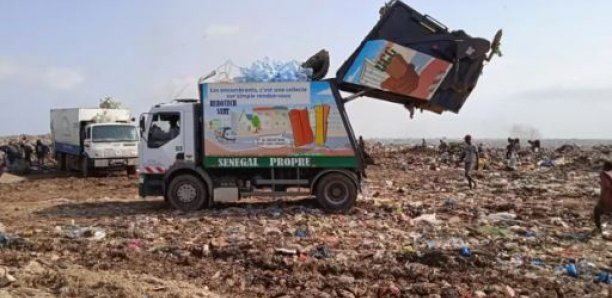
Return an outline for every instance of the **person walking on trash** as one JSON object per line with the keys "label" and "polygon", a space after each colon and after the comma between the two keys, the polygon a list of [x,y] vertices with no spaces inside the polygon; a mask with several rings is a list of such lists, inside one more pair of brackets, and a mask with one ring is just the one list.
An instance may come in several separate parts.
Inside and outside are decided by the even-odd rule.
{"label": "person walking on trash", "polygon": [[4,172],[7,165],[6,159],[6,154],[3,149],[4,148],[0,148],[0,177],[2,176]]}
{"label": "person walking on trash", "polygon": [[465,176],[468,180],[469,188],[472,189],[476,187],[477,185],[476,181],[472,178],[471,173],[473,170],[478,168],[479,159],[477,147],[472,144],[472,138],[469,134],[464,137],[465,142],[464,149],[461,159],[464,161]]}
{"label": "person walking on trash", "polygon": [[598,232],[602,234],[601,219],[602,214],[612,214],[612,162],[608,161],[605,161],[602,170],[600,174],[600,186],[601,188],[600,197],[594,209],[594,221]]}

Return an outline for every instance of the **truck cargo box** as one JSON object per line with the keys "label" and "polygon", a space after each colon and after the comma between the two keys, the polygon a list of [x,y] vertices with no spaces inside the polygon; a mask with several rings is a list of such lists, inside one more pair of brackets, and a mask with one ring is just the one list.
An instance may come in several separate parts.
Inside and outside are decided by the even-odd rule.
{"label": "truck cargo box", "polygon": [[130,111],[126,109],[111,109],[89,108],[68,108],[64,109],[52,109],[50,113],[52,139],[58,151],[75,154],[79,154],[82,143],[81,132],[82,124],[88,122],[123,122],[128,123],[130,120]]}
{"label": "truck cargo box", "polygon": [[344,110],[338,90],[332,81],[315,81],[309,82],[257,83],[204,83],[200,85],[203,112],[204,154],[204,163],[206,167],[248,167],[255,168],[278,167],[321,167],[350,168],[358,166],[353,135]]}
{"label": "truck cargo box", "polygon": [[340,90],[356,93],[363,91],[365,96],[402,104],[408,104],[436,112],[449,111],[458,112],[476,84],[491,46],[490,42],[484,39],[471,37],[462,31],[449,31],[447,27],[427,15],[422,15],[399,0],[381,10],[381,18],[356,50],[337,72],[338,86]]}

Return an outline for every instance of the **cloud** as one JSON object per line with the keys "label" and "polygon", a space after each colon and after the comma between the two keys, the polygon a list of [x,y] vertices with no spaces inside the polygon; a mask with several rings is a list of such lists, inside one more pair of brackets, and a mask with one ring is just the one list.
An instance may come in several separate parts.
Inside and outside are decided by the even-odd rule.
{"label": "cloud", "polygon": [[205,36],[208,37],[223,37],[232,35],[236,34],[240,32],[240,27],[236,25],[220,24],[214,24],[208,26],[205,31]]}
{"label": "cloud", "polygon": [[52,89],[61,90],[72,90],[85,81],[84,77],[78,70],[68,67],[46,66],[35,65],[24,63],[18,63],[0,59],[0,81],[5,81],[12,84],[14,83],[40,85],[46,86]]}
{"label": "cloud", "polygon": [[77,71],[73,69],[68,68],[54,67],[50,67],[45,70],[41,75],[42,81],[52,88],[60,90],[69,90],[73,89],[84,81],[84,77]]}
{"label": "cloud", "polygon": [[512,98],[534,101],[557,100],[587,101],[602,100],[609,100],[612,96],[612,88],[608,87],[584,87],[578,88],[556,87],[550,87],[548,88],[530,90],[511,95]]}
{"label": "cloud", "polygon": [[8,79],[14,75],[17,71],[17,69],[14,64],[8,61],[2,60],[0,60],[0,80],[7,79]]}

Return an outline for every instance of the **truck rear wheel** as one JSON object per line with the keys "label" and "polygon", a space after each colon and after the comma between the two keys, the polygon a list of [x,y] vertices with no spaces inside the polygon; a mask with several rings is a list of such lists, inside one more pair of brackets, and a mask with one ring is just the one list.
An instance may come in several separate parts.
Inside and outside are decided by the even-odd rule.
{"label": "truck rear wheel", "polygon": [[357,189],[354,183],[351,179],[344,175],[336,173],[331,173],[322,177],[317,184],[315,192],[317,200],[326,212],[336,213],[341,212],[345,212],[349,210],[354,206],[357,196]]}
{"label": "truck rear wheel", "polygon": [[55,157],[58,164],[58,167],[60,171],[65,171],[67,170],[66,161],[66,157],[65,153],[62,153],[56,152]]}
{"label": "truck rear wheel", "polygon": [[192,175],[184,174],[176,177],[170,182],[167,191],[167,198],[170,204],[176,209],[186,211],[195,211],[200,209],[204,206],[208,199],[208,194],[204,183],[198,178]]}

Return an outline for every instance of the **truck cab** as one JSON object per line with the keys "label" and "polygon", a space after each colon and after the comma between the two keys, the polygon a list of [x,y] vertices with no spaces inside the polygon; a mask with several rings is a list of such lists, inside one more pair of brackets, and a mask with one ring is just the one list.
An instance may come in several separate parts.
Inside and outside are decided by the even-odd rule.
{"label": "truck cab", "polygon": [[135,125],[127,123],[92,123],[85,126],[85,135],[83,142],[85,161],[83,165],[85,171],[90,168],[104,168],[108,169],[111,168],[126,167],[135,169],[137,162],[139,137],[137,128]]}
{"label": "truck cab", "polygon": [[50,113],[51,123],[51,135],[55,150],[54,155],[61,170],[79,170],[83,177],[87,177],[92,170],[111,170],[126,169],[128,174],[135,173],[138,160],[138,145],[139,139],[137,127],[132,123],[129,110],[123,109],[77,108],[68,108],[64,109],[52,109]]}

